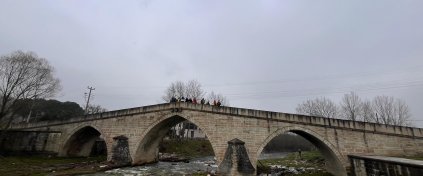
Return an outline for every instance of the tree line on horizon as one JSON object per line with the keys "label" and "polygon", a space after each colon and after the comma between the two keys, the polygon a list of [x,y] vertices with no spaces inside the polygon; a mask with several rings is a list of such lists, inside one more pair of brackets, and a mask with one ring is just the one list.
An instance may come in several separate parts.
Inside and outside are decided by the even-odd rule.
{"label": "tree line on horizon", "polygon": [[107,110],[99,105],[89,104],[85,110],[81,107],[78,103],[69,101],[62,102],[57,100],[51,99],[21,99],[16,102],[16,107],[20,107],[15,113],[16,117],[14,118],[16,123],[23,122],[36,122],[41,121],[60,120],[64,120],[82,116],[88,114],[92,114],[99,113],[107,111]]}
{"label": "tree line on horizon", "polygon": [[389,125],[410,126],[410,119],[411,115],[407,104],[401,99],[383,95],[374,97],[371,101],[367,99],[363,100],[354,92],[349,93],[344,95],[340,103],[338,104],[327,98],[323,97],[307,100],[299,104],[296,109],[297,113],[321,117],[334,118],[339,118],[356,121],[370,122]]}

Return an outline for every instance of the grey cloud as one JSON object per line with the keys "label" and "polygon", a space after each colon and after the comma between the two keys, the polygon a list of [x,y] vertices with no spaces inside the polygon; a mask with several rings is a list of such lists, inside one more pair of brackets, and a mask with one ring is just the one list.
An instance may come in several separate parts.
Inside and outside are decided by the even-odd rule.
{"label": "grey cloud", "polygon": [[[381,86],[413,81],[423,82],[423,26],[421,22],[423,1],[376,0],[372,1],[300,1],[296,0],[276,1],[134,1],[17,1],[7,0],[0,2],[0,54],[6,54],[14,50],[31,50],[48,59],[56,69],[64,88],[60,99],[83,103],[83,93],[88,85],[96,87],[94,103],[103,105],[110,110],[158,103],[166,86],[172,81],[196,79],[203,83],[208,92],[214,90],[228,96],[231,105],[236,106],[294,113],[296,104],[310,97],[325,96],[338,100],[342,95],[341,87],[346,92],[380,82]],[[359,95],[370,98],[379,94],[392,95],[405,100],[410,106],[415,120],[420,120],[423,114],[420,110],[422,94],[420,85],[401,88],[360,91]]]}

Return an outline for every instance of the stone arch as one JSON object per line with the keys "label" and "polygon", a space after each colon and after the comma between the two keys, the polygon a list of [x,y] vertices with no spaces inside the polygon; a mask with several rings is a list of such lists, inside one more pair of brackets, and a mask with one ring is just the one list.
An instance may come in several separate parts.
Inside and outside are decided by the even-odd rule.
{"label": "stone arch", "polygon": [[106,142],[103,135],[101,134],[104,134],[100,129],[92,125],[81,125],[72,131],[64,138],[63,143],[61,149],[59,153],[59,156],[89,156],[93,153],[93,148],[98,147],[96,143],[98,141],[105,141],[100,143],[102,143],[102,147],[104,147],[104,154],[107,154],[107,147]]}
{"label": "stone arch", "polygon": [[345,168],[343,165],[343,155],[337,150],[335,146],[325,139],[320,135],[314,131],[303,127],[295,126],[287,126],[289,127],[284,127],[277,130],[268,136],[261,144],[256,154],[257,158],[260,155],[266,145],[273,139],[277,136],[283,134],[290,132],[294,133],[301,136],[312,143],[322,154],[324,158],[326,163],[326,167],[327,171],[335,175],[347,175]]}
{"label": "stone arch", "polygon": [[132,157],[133,165],[138,165],[147,163],[156,162],[157,161],[158,147],[159,144],[165,135],[168,130],[175,125],[186,120],[187,120],[194,124],[198,126],[207,137],[212,147],[216,156],[216,151],[215,144],[210,136],[206,126],[200,123],[193,118],[185,115],[177,114],[177,115],[174,114],[170,115],[164,116],[150,125],[142,134],[140,140],[136,141],[136,147]]}

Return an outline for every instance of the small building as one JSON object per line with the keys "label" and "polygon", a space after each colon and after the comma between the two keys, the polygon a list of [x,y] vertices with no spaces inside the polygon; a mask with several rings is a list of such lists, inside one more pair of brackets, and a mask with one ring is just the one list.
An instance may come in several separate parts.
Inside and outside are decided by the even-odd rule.
{"label": "small building", "polygon": [[175,135],[172,137],[181,138],[200,139],[206,139],[207,137],[201,130],[199,127],[194,124],[188,121],[184,121],[174,126],[171,130],[173,135]]}

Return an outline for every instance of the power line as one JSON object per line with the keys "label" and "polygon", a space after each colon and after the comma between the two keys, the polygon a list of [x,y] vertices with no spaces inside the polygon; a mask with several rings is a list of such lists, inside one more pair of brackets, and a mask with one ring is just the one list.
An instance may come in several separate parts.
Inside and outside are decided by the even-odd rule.
{"label": "power line", "polygon": [[309,96],[329,94],[347,93],[352,91],[363,92],[382,90],[391,89],[403,88],[423,86],[423,81],[418,81],[416,82],[411,82],[399,84],[380,85],[376,86],[354,87],[346,87],[336,88],[331,90],[325,89],[312,89],[294,90],[276,91],[260,92],[250,93],[242,94],[244,93],[230,94],[225,94],[228,96],[233,98],[230,99],[245,99],[252,98],[257,99],[268,98],[269,96],[274,97],[296,97]]}
{"label": "power line", "polygon": [[[291,90],[273,90],[265,91],[243,92],[238,91],[231,93],[225,93],[225,96],[231,97],[231,99],[261,98],[270,96],[273,97],[292,97],[307,96],[329,94],[346,93],[352,91],[363,92],[381,90],[414,87],[423,85],[423,80],[420,76],[416,78],[407,80],[402,79],[400,80],[392,80],[388,82],[380,82],[340,87],[333,87],[335,88],[328,87],[324,88],[300,89],[305,85],[295,86],[293,87],[300,87],[299,89]],[[250,86],[261,85],[266,86],[270,84],[284,84],[285,88],[287,83],[302,82],[304,83],[313,81],[330,80],[335,80],[342,79],[342,80],[359,78],[361,77],[378,76],[390,74],[406,73],[409,74],[419,72],[422,66],[418,65],[419,66],[409,67],[405,70],[401,69],[393,69],[375,72],[364,72],[351,74],[337,75],[331,75],[320,77],[297,79],[276,80],[272,81],[244,82],[215,85],[204,85],[204,88],[219,87],[219,86],[228,88],[234,86]],[[160,86],[147,86],[143,88],[151,88],[157,90]],[[120,86],[123,87],[129,88],[132,86]],[[132,94],[124,96],[132,96]],[[165,88],[164,86],[159,88]],[[122,96],[120,93],[118,96]]]}
{"label": "power line", "polygon": [[[401,80],[403,81],[398,80],[387,82],[379,82],[368,84],[364,84],[349,86],[330,88],[331,87],[325,88],[304,89],[286,90],[265,91],[261,92],[257,91],[253,92],[237,93],[233,93],[225,94],[230,100],[253,99],[283,98],[304,97],[312,96],[333,94],[348,93],[352,91],[359,92],[367,92],[384,90],[391,89],[395,89],[415,87],[419,87],[423,86],[423,80],[420,79],[416,80],[411,79],[407,80]],[[130,96],[134,96],[134,94],[129,94],[124,97]],[[120,93],[118,96],[123,97]]]}
{"label": "power line", "polygon": [[[395,74],[404,74],[404,73],[417,75],[422,71],[423,65],[415,65],[417,66],[398,68],[392,68],[388,70],[376,71],[357,72],[351,73],[333,75],[315,76],[302,78],[284,79],[278,80],[258,81],[236,82],[227,83],[209,84],[203,84],[202,86],[205,88],[221,87],[252,86],[258,85],[275,84],[283,84],[290,83],[318,81],[329,80],[341,80],[358,78],[374,76],[383,76]],[[132,86],[124,85],[126,86],[118,85],[120,86],[112,85],[106,86],[107,87],[125,89],[123,88],[138,89],[142,88],[144,90],[150,89],[151,90],[164,89],[168,86],[158,86],[160,85],[152,86]]]}
{"label": "power line", "polygon": [[408,67],[403,70],[397,70],[391,71],[391,70],[379,72],[370,71],[366,72],[358,72],[349,74],[337,75],[316,76],[312,77],[296,79],[273,80],[267,81],[259,81],[241,82],[237,83],[217,84],[207,84],[203,86],[208,87],[217,87],[238,86],[254,85],[273,84],[282,84],[299,82],[314,81],[333,80],[344,79],[348,79],[364,77],[385,75],[390,74],[409,73],[412,71],[411,73],[421,71],[423,65],[417,65],[419,66]]}
{"label": "power line", "polygon": [[[382,88],[392,86],[404,85],[408,85],[423,84],[423,80],[412,80],[408,82],[401,81],[391,82],[385,83],[387,82],[380,82],[369,84],[364,84],[351,86],[343,87],[332,88],[333,91],[333,89],[338,90],[342,90],[346,89],[349,90],[353,89],[355,90],[371,88]],[[265,94],[284,93],[301,92],[305,92],[305,91],[309,92],[320,91],[324,91],[329,89],[331,88],[317,88],[315,89],[302,89],[288,90],[276,91],[272,91],[256,92],[258,91],[252,92],[236,93],[232,93],[226,94],[224,95],[231,96],[244,95],[248,95]]]}

